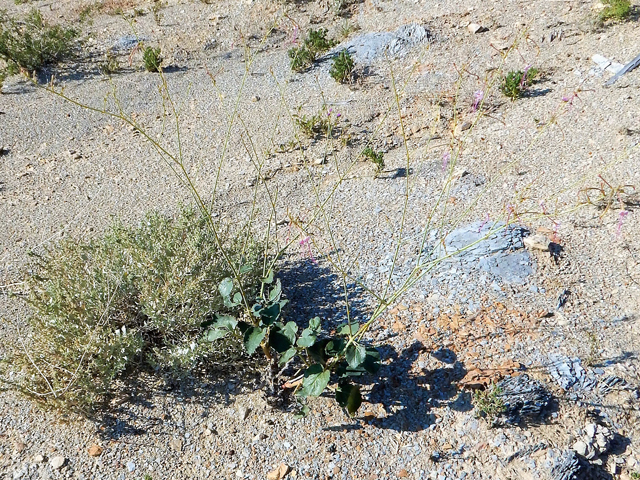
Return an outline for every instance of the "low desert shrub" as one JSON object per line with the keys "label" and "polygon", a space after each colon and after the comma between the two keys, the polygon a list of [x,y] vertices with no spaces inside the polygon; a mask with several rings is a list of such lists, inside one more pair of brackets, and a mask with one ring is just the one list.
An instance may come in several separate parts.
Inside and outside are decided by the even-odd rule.
{"label": "low desert shrub", "polygon": [[603,0],[604,7],[599,14],[599,19],[602,21],[622,21],[630,17],[631,13],[631,4],[629,0]]}
{"label": "low desert shrub", "polygon": [[229,303],[218,286],[233,273],[228,262],[241,266],[233,286],[241,289],[249,297],[255,295],[259,281],[263,259],[259,246],[229,234],[224,244],[225,256],[213,235],[207,219],[189,209],[184,209],[174,220],[158,214],[148,214],[138,227],[130,228],[117,223],[104,235],[88,242],[63,241],[42,254],[33,254],[33,261],[25,280],[28,287],[27,303],[32,307],[27,338],[10,353],[9,362],[14,371],[9,377],[18,389],[42,404],[59,409],[87,413],[108,399],[114,380],[139,368],[177,375],[200,365],[232,362],[243,354],[240,336],[228,335],[213,342],[203,336],[203,325],[221,315],[239,314],[241,307]]}
{"label": "low desert shrub", "polygon": [[300,113],[300,108],[298,114],[293,114],[293,119],[304,135],[310,138],[315,138],[321,136],[328,138],[331,137],[332,132],[337,126],[339,115],[335,114],[330,108],[329,110],[325,104],[320,111],[310,116]]}
{"label": "low desert shrub", "polygon": [[46,65],[56,63],[69,57],[73,50],[78,31],[58,25],[52,26],[45,22],[40,12],[36,9],[32,9],[30,13],[22,20],[9,17],[4,11],[0,11],[0,58],[7,63],[6,72],[10,74],[18,73],[21,68],[30,72],[39,70]]}
{"label": "low desert shrub", "polygon": [[355,64],[353,59],[346,49],[340,52],[336,58],[335,58],[329,73],[338,83],[345,83],[351,80]]}
{"label": "low desert shrub", "polygon": [[320,54],[337,44],[334,40],[327,38],[327,29],[319,29],[317,30],[311,29],[308,33],[307,37],[299,47],[292,48],[288,52],[290,59],[290,65],[292,70],[300,72],[310,68],[318,58]]}
{"label": "low desert shrub", "polygon": [[503,400],[500,398],[501,390],[497,385],[491,384],[484,390],[474,391],[473,402],[478,417],[486,418],[491,423],[497,416],[505,411],[505,406]]}
{"label": "low desert shrub", "polygon": [[524,71],[510,71],[502,80],[500,88],[502,93],[509,98],[513,100],[522,97],[527,88],[531,86],[538,75],[539,71],[535,68],[529,68]]}

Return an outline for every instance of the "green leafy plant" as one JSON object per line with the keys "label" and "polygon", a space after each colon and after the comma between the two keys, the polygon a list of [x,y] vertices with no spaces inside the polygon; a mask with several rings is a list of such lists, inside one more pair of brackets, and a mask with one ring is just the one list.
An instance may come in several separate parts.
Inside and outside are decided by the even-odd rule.
{"label": "green leafy plant", "polygon": [[[69,411],[89,413],[109,399],[114,380],[140,369],[179,375],[200,365],[233,362],[243,356],[240,337],[231,335],[214,342],[202,335],[202,324],[214,319],[237,314],[243,309],[235,294],[233,302],[229,301],[228,289],[241,290],[251,300],[259,289],[263,254],[259,245],[247,241],[247,236],[227,234],[224,238],[222,248],[210,229],[206,218],[190,209],[184,209],[175,219],[149,213],[137,227],[129,228],[117,223],[103,236],[88,242],[64,241],[41,254],[32,254],[33,261],[25,278],[28,294],[26,300],[34,313],[29,317],[30,335],[27,341],[12,350],[9,363],[17,369],[12,381],[18,389],[43,405]],[[233,273],[232,265],[240,265],[234,281],[227,280]]]}
{"label": "green leafy plant", "polygon": [[[356,377],[377,372],[380,366],[380,353],[373,347],[364,345],[355,337],[361,326],[357,324],[343,324],[338,327],[335,335],[330,336],[322,331],[321,320],[318,316],[310,320],[307,327],[300,332],[297,324],[292,321],[284,323],[282,313],[287,300],[282,299],[282,288],[279,278],[274,281],[273,272],[263,279],[260,296],[251,309],[252,316],[242,319],[227,315],[219,315],[213,320],[204,323],[203,327],[210,328],[203,336],[210,341],[216,341],[237,331],[241,333],[246,351],[251,356],[260,346],[268,359],[276,360],[281,367],[293,361],[300,373],[295,381],[287,382],[293,388],[300,399],[321,396],[333,378],[335,384],[335,399],[350,415],[354,415],[362,403],[360,387],[352,381]],[[232,278],[227,278],[221,282],[219,289],[225,300],[225,305],[232,307],[240,305],[243,296],[234,291]]]}
{"label": "green leafy plant", "polygon": [[330,138],[337,126],[339,115],[334,113],[332,109],[328,109],[327,105],[323,105],[322,109],[316,114],[309,116],[300,113],[300,107],[298,110],[299,113],[293,115],[293,119],[296,124],[304,134],[306,136],[310,138],[315,138],[319,136],[323,136]]}
{"label": "green leafy plant", "polygon": [[28,15],[22,20],[17,20],[8,16],[5,11],[0,11],[0,58],[6,62],[5,74],[16,74],[22,69],[30,72],[39,70],[46,65],[56,63],[69,57],[72,53],[78,32],[71,28],[65,28],[59,25],[52,26],[45,22],[40,12],[36,9],[32,9]]}
{"label": "green leafy plant", "polygon": [[161,64],[163,60],[161,56],[161,51],[160,47],[155,48],[149,47],[145,47],[143,54],[143,60],[145,69],[149,72],[158,72]]}
{"label": "green leafy plant", "polygon": [[636,480],[640,480],[640,472],[634,471],[633,473],[632,471],[630,475],[632,479]]}
{"label": "green leafy plant", "polygon": [[338,83],[345,83],[351,80],[355,64],[351,56],[348,51],[345,49],[338,54],[333,63],[329,73]]}
{"label": "green leafy plant", "polygon": [[602,0],[604,8],[603,7],[599,14],[599,18],[602,22],[610,20],[621,21],[628,19],[631,15],[632,10],[630,0]]}
{"label": "green leafy plant", "polygon": [[384,153],[379,151],[377,153],[371,146],[367,146],[362,152],[362,155],[370,160],[376,167],[376,174],[380,173],[384,170],[385,166],[384,157]]}
{"label": "green leafy plant", "polygon": [[327,38],[327,29],[319,29],[317,30],[311,29],[308,33],[307,37],[299,47],[295,47],[289,50],[288,53],[290,60],[290,65],[292,70],[300,72],[305,70],[312,66],[319,56],[322,53],[334,46],[336,43],[335,41]]}
{"label": "green leafy plant", "polygon": [[505,405],[502,399],[500,398],[501,390],[497,385],[492,383],[484,390],[478,390],[474,392],[473,401],[477,416],[485,418],[491,423],[497,416],[505,411]]}
{"label": "green leafy plant", "polygon": [[524,71],[510,71],[507,75],[503,77],[500,87],[501,92],[510,99],[514,100],[523,96],[524,93],[534,82],[539,73],[538,69],[534,68],[529,68]]}

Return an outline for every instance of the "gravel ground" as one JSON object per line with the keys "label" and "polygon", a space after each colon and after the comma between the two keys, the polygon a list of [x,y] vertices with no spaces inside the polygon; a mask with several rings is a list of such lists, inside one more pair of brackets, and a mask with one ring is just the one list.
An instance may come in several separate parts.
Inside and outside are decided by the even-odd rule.
{"label": "gravel ground", "polygon": [[[614,74],[591,59],[596,54],[623,65],[640,52],[638,19],[598,29],[591,24],[592,4],[579,1],[557,2],[436,1],[416,0],[353,2],[349,24],[358,26],[339,47],[356,48],[360,80],[349,86],[333,82],[327,58],[305,74],[291,73],[287,53],[298,31],[322,27],[338,38],[346,24],[329,9],[331,2],[220,1],[213,3],[170,0],[153,15],[153,2],[105,2],[131,12],[137,4],[144,14],[130,24],[120,16],[95,11],[81,27],[85,42],[78,59],[41,74],[41,82],[53,74],[69,96],[98,107],[115,87],[123,109],[152,136],[175,148],[170,115],[164,118],[159,76],[142,71],[134,37],[162,48],[168,87],[179,112],[186,168],[208,198],[216,181],[220,185],[213,199],[218,217],[241,223],[249,215],[255,191],[260,211],[269,211],[265,187],[279,194],[276,215],[279,241],[299,232],[287,219],[312,220],[317,204],[337,187],[326,207],[332,231],[320,220],[307,228],[313,243],[295,246],[282,261],[281,274],[292,318],[320,317],[339,324],[346,316],[335,252],[366,287],[382,293],[388,280],[404,214],[405,227],[390,283],[395,289],[415,266],[416,252],[443,254],[479,239],[500,221],[516,221],[518,229],[503,229],[429,272],[374,325],[367,338],[382,350],[384,365],[378,378],[365,381],[365,402],[356,418],[348,418],[329,397],[310,400],[311,414],[299,420],[288,402],[275,406],[258,379],[220,373],[175,386],[150,377],[122,387],[122,398],[103,417],[89,421],[43,412],[12,391],[0,392],[0,478],[170,479],[189,478],[259,479],[285,463],[286,478],[343,479],[513,479],[628,478],[640,469],[638,385],[640,245],[634,204],[602,210],[580,203],[585,188],[600,186],[600,175],[613,185],[639,184],[640,69],[623,76],[612,88],[603,85]],[[139,132],[117,119],[83,110],[15,76],[6,81],[0,97],[0,204],[3,222],[0,231],[0,336],[12,343],[22,332],[28,310],[7,292],[17,291],[28,253],[66,236],[89,237],[103,231],[115,217],[132,224],[153,208],[171,214],[190,195]],[[518,419],[494,427],[473,409],[471,388],[517,373],[526,373],[531,394],[504,396]],[[527,96],[512,103],[486,84],[495,69],[524,69],[532,64],[543,72]],[[290,114],[315,114],[325,102],[338,115],[339,139],[302,139],[298,146]],[[74,1],[14,3],[0,0],[0,6],[15,14],[36,6],[52,21],[76,22],[82,5]],[[349,287],[354,316],[365,319],[375,303],[354,281]],[[385,171],[376,176],[372,164],[355,159],[367,141],[385,154]],[[109,80],[97,67],[107,51],[116,52],[123,69]],[[551,252],[527,248],[523,242],[537,232],[553,241]],[[236,116],[218,179],[229,118]],[[473,109],[474,93],[484,95],[483,116]],[[426,222],[444,187],[447,195],[430,223]],[[255,151],[263,162],[263,181],[254,172]],[[251,64],[245,59],[245,43],[257,54]],[[469,23],[481,25],[483,30],[471,34]]]}

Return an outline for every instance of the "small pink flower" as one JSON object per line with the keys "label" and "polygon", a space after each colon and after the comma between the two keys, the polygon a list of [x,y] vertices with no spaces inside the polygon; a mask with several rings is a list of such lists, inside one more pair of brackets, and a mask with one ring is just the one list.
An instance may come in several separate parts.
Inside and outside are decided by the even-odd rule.
{"label": "small pink flower", "polygon": [[442,160],[442,170],[445,171],[451,158],[451,156],[449,152],[445,152],[443,155]]}
{"label": "small pink flower", "polygon": [[480,233],[483,227],[490,221],[490,217],[488,212],[487,211],[485,219],[481,224],[478,230],[478,233]]}
{"label": "small pink flower", "polygon": [[533,65],[527,65],[529,66],[525,67],[522,78],[520,84],[520,88],[523,88],[525,84],[527,78],[527,74],[528,72],[532,66]]}
{"label": "small pink flower", "polygon": [[616,236],[619,237],[621,236],[621,233],[624,222],[629,212],[625,210],[623,210],[619,213],[617,226],[616,229]]}
{"label": "small pink flower", "polygon": [[311,237],[308,236],[299,241],[301,248],[307,247],[308,255],[310,259],[313,263],[317,263],[313,255],[311,247]]}
{"label": "small pink flower", "polygon": [[473,103],[472,108],[474,112],[476,111],[480,103],[483,99],[485,93],[481,90],[479,90],[474,93],[473,98]]}

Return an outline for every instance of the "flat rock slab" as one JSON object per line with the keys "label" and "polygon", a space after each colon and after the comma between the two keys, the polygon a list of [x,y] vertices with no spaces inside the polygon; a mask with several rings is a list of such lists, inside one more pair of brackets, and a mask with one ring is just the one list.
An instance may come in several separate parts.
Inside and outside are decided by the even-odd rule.
{"label": "flat rock slab", "polygon": [[412,47],[430,41],[431,37],[430,33],[424,26],[417,24],[408,24],[400,27],[396,30],[391,32],[373,32],[364,34],[356,37],[332,50],[328,55],[333,56],[342,50],[347,49],[354,59],[357,65],[362,65],[366,66],[370,65],[377,60],[386,57],[401,57],[407,54]]}
{"label": "flat rock slab", "polygon": [[433,258],[437,258],[452,255],[448,262],[454,262],[467,271],[476,270],[483,270],[504,283],[511,284],[524,284],[533,272],[530,254],[524,250],[523,240],[529,231],[519,226],[506,226],[502,223],[478,221],[454,230],[441,241],[436,244],[432,254]]}

